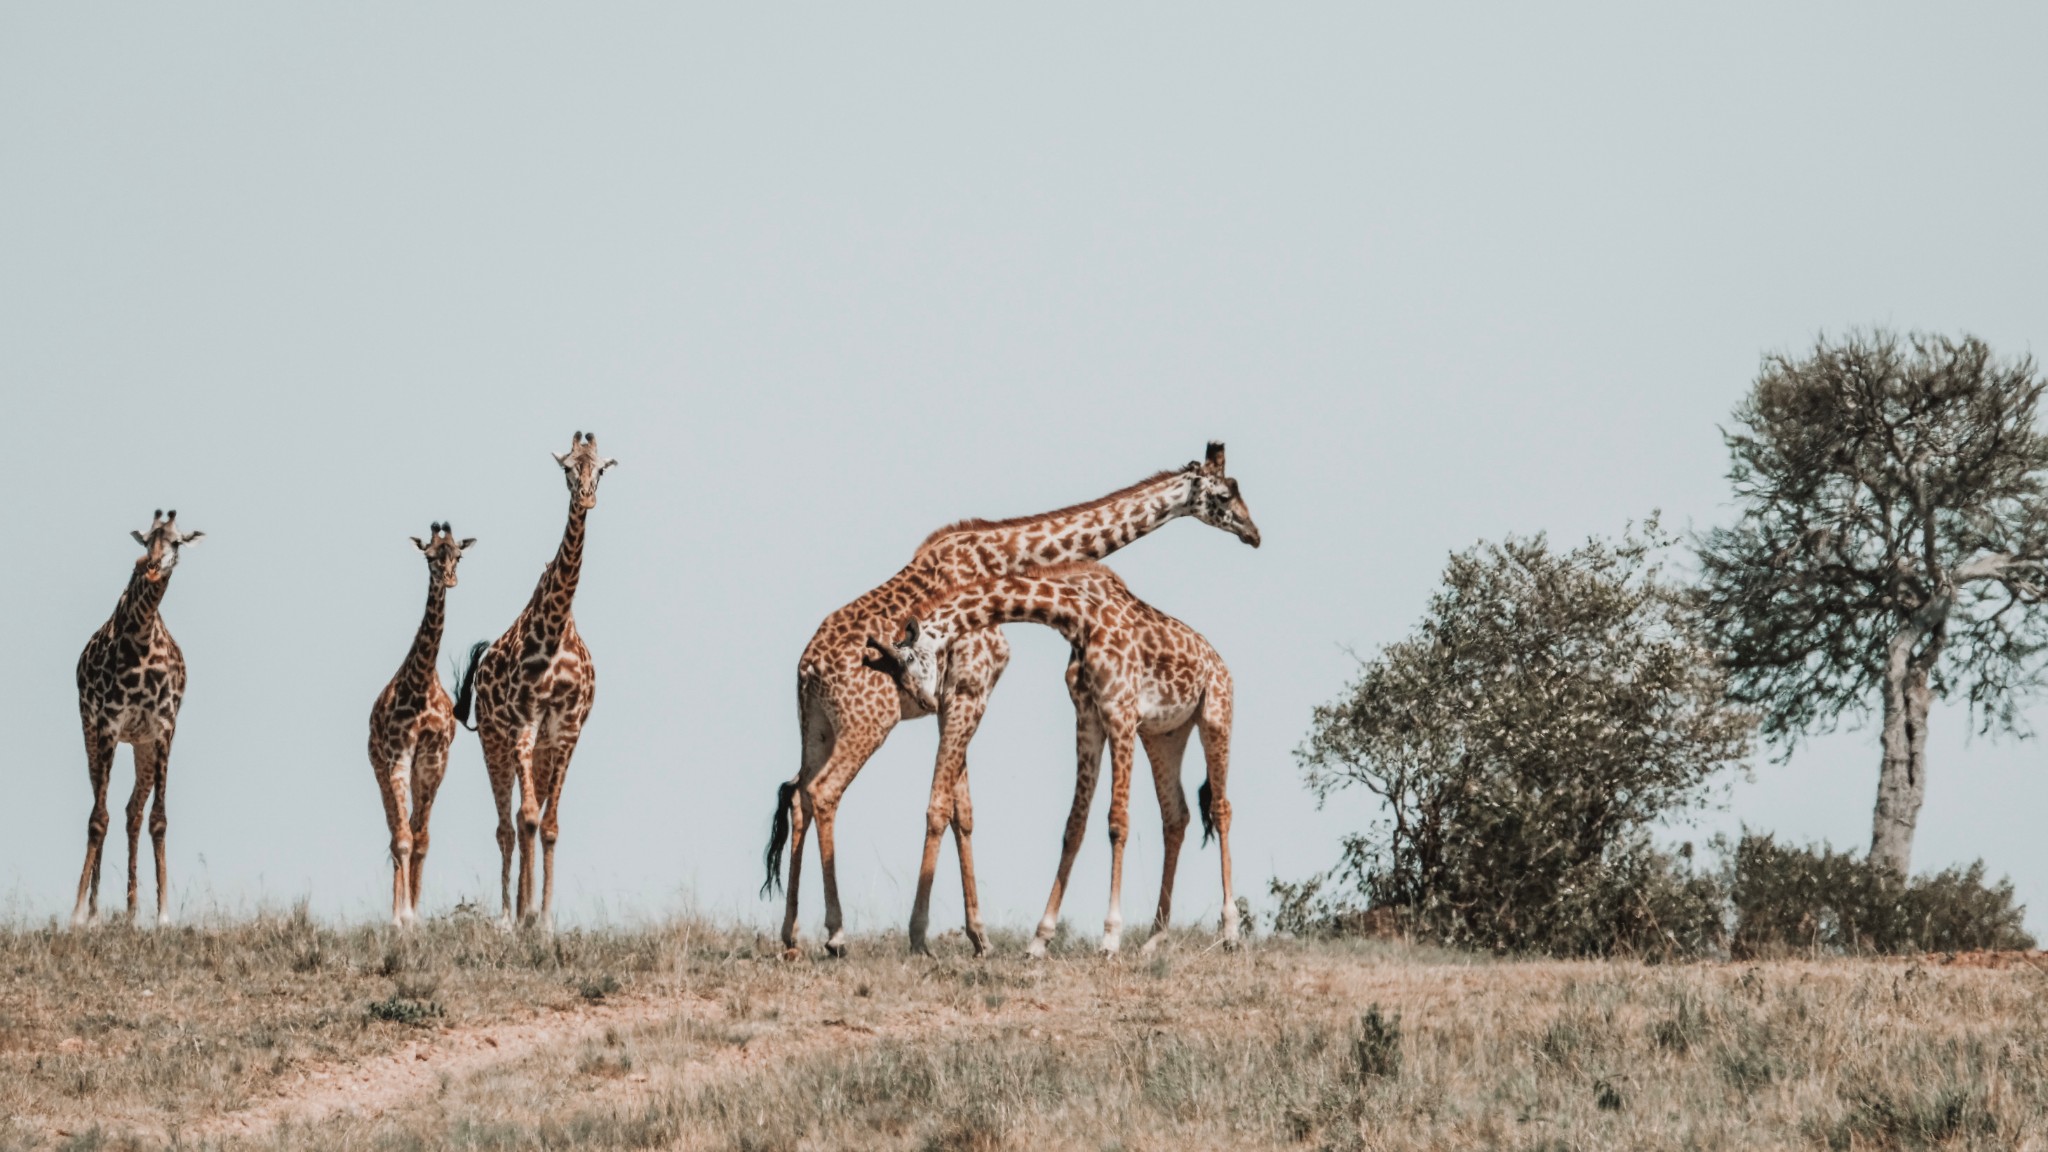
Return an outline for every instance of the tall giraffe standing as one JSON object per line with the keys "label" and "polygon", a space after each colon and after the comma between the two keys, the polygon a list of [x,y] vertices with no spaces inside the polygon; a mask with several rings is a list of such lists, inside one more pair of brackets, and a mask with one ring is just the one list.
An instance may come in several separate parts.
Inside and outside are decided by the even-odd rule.
{"label": "tall giraffe standing", "polygon": [[147,551],[136,562],[111,618],[89,639],[76,668],[80,712],[95,803],[88,824],[87,848],[72,923],[80,927],[96,918],[101,856],[108,823],[106,799],[117,744],[130,743],[134,754],[135,784],[127,810],[128,864],[127,912],[132,921],[138,907],[137,851],[145,801],[154,793],[149,820],[156,867],[157,923],[168,924],[166,852],[167,817],[165,803],[168,761],[186,681],[186,664],[158,611],[182,547],[203,538],[204,532],[181,533],[175,525],[176,511],[156,511],[148,532],[130,533]]}
{"label": "tall giraffe standing", "polygon": [[575,626],[571,610],[579,582],[588,512],[595,506],[600,477],[619,461],[598,456],[594,434],[574,433],[570,453],[555,455],[571,494],[565,530],[556,555],[543,572],[527,606],[496,642],[475,644],[458,689],[455,717],[466,724],[474,698],[478,731],[499,815],[497,838],[501,853],[501,922],[509,928],[514,917],[511,872],[515,840],[512,801],[516,784],[519,798],[516,840],[519,851],[518,917],[522,922],[533,916],[533,856],[536,831],[544,854],[544,876],[538,915],[541,925],[551,926],[554,852],[557,839],[560,797],[569,762],[595,698],[594,662]]}
{"label": "tall giraffe standing", "polygon": [[781,853],[787,843],[790,857],[783,942],[788,954],[795,955],[803,843],[808,825],[816,824],[826,906],[827,952],[844,955],[843,921],[836,882],[834,819],[843,792],[899,721],[939,713],[941,733],[910,938],[913,951],[925,951],[930,892],[945,827],[952,826],[961,869],[966,928],[978,956],[987,953],[987,938],[979,915],[971,852],[972,817],[965,752],[1010,655],[1000,631],[984,630],[950,648],[935,698],[922,703],[898,685],[887,671],[870,666],[868,639],[893,632],[910,609],[936,591],[984,578],[1056,563],[1102,558],[1182,516],[1193,516],[1256,547],[1261,540],[1235,481],[1226,474],[1224,445],[1211,441],[1203,460],[1157,474],[1095,500],[1035,516],[995,521],[970,520],[936,531],[893,578],[829,616],[818,628],[799,662],[798,694],[803,759],[797,777],[781,786],[767,856],[765,894],[780,882]]}
{"label": "tall giraffe standing", "polygon": [[369,757],[384,802],[394,869],[392,917],[396,928],[415,922],[424,863],[429,843],[428,825],[433,800],[444,776],[455,727],[452,702],[435,669],[444,628],[446,591],[457,585],[456,568],[464,552],[476,542],[474,538],[454,539],[451,525],[435,522],[426,541],[411,537],[427,561],[429,574],[428,596],[423,617],[402,667],[377,698],[370,717]]}
{"label": "tall giraffe standing", "polygon": [[1058,913],[1091,806],[1105,741],[1111,750],[1111,891],[1101,950],[1112,955],[1120,948],[1122,864],[1128,836],[1128,800],[1136,743],[1144,741],[1164,821],[1164,867],[1151,947],[1168,925],[1177,860],[1190,815],[1180,785],[1180,767],[1189,737],[1199,729],[1208,769],[1198,795],[1205,832],[1220,841],[1223,894],[1222,939],[1227,948],[1239,939],[1229,851],[1230,806],[1226,794],[1233,698],[1231,676],[1220,657],[1199,632],[1137,598],[1111,569],[1088,561],[997,577],[936,594],[911,610],[889,662],[904,687],[921,702],[934,703],[942,683],[946,650],[968,638],[1010,622],[1040,623],[1059,631],[1073,647],[1067,678],[1077,717],[1077,779],[1056,879],[1029,953],[1040,958],[1057,927]]}

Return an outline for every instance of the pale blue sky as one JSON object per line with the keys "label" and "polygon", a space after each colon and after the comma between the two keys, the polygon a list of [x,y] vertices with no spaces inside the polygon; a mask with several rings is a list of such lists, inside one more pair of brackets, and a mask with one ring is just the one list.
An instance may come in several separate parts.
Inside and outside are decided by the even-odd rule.
{"label": "pale blue sky", "polygon": [[[379,916],[389,895],[381,810],[364,753],[367,713],[417,624],[426,567],[406,538],[439,518],[480,539],[451,598],[447,654],[508,624],[559,537],[566,496],[549,454],[586,427],[624,464],[604,481],[577,615],[599,666],[600,697],[566,787],[558,892],[571,916],[656,914],[684,907],[771,924],[778,910],[753,898],[775,786],[795,769],[794,662],[820,618],[893,572],[928,529],[959,516],[1021,514],[1099,495],[1223,439],[1266,540],[1258,552],[1191,522],[1172,526],[1113,561],[1139,593],[1208,634],[1240,688],[1232,783],[1241,892],[1321,868],[1367,812],[1362,794],[1315,812],[1289,753],[1362,652],[1408,631],[1450,551],[1506,532],[1609,533],[1658,506],[1678,528],[1728,516],[1718,429],[1768,351],[1868,323],[1977,333],[2008,354],[2033,350],[2047,309],[2048,19],[2038,7],[1670,6],[1265,7],[791,8],[723,16],[669,5],[225,5],[0,7],[0,409],[12,446],[1,683],[13,828],[0,852],[0,894],[31,919],[69,910],[89,800],[71,673],[79,648],[112,608],[152,508],[173,506],[208,539],[186,555],[164,608],[192,669],[170,788],[175,913],[308,898],[323,916]],[[1063,643],[1045,629],[1011,628],[1017,655],[972,752],[984,901],[996,923],[1028,924],[1050,883],[1073,767]],[[2039,744],[1968,740],[1962,715],[1938,717],[1918,865],[1982,857],[2048,910],[2047,777]],[[855,784],[841,818],[842,877],[856,931],[906,921],[936,726],[904,726]],[[1759,768],[1709,827],[1753,826],[1862,847],[1876,771],[1873,737],[1854,732]],[[436,815],[426,909],[497,894],[494,816],[474,737],[462,735]],[[1125,914],[1142,920],[1157,880],[1157,813],[1140,787]],[[1066,912],[1079,925],[1100,920],[1106,860],[1099,807]],[[1214,849],[1183,857],[1181,917],[1215,915]],[[935,929],[959,922],[950,852],[942,868]]]}

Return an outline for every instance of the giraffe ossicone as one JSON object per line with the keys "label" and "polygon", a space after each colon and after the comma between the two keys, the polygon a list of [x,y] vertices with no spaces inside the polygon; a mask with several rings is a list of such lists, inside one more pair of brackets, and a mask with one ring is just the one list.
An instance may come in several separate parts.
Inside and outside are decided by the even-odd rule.
{"label": "giraffe ossicone", "polygon": [[138,850],[145,803],[150,803],[149,826],[154,852],[158,925],[168,924],[167,821],[166,795],[169,757],[186,681],[185,660],[158,612],[182,548],[203,538],[203,531],[183,532],[176,525],[177,512],[157,509],[148,530],[129,533],[146,551],[134,562],[127,584],[109,620],[89,639],[76,667],[80,714],[94,799],[87,830],[87,849],[71,924],[78,928],[97,919],[100,870],[108,819],[106,800],[116,748],[124,742],[134,750],[135,783],[127,809],[128,863],[127,914],[132,921],[138,908]]}

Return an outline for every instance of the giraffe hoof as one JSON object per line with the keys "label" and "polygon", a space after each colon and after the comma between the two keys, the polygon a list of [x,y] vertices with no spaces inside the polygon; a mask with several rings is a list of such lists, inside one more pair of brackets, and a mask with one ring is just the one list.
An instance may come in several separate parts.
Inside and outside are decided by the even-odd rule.
{"label": "giraffe hoof", "polygon": [[1241,949],[1241,942],[1236,936],[1227,936],[1221,941],[1223,949],[1227,952],[1235,952]]}
{"label": "giraffe hoof", "polygon": [[784,949],[781,955],[783,961],[792,963],[800,961],[804,958],[804,954],[800,948],[793,946],[789,946]]}
{"label": "giraffe hoof", "polygon": [[843,942],[828,942],[825,946],[828,956],[835,959],[844,959],[848,954],[848,946]]}
{"label": "giraffe hoof", "polygon": [[1027,945],[1025,953],[1028,960],[1044,960],[1047,956],[1047,949],[1045,941],[1041,939],[1035,938]]}

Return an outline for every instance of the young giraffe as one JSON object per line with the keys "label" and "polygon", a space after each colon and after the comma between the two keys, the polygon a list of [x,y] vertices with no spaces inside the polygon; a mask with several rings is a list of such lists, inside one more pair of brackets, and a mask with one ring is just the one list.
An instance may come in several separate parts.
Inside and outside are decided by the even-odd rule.
{"label": "young giraffe", "polygon": [[509,928],[514,916],[511,873],[515,836],[511,802],[516,783],[519,795],[517,841],[519,852],[518,918],[523,922],[533,917],[533,856],[536,831],[542,844],[544,873],[538,915],[542,927],[551,926],[555,847],[558,836],[559,802],[567,768],[594,700],[595,679],[592,658],[571,616],[583,557],[586,515],[595,506],[599,479],[619,461],[598,456],[594,434],[576,433],[569,454],[556,454],[571,496],[563,540],[522,613],[496,642],[475,644],[458,688],[455,716],[467,724],[473,694],[476,707],[476,723],[499,815],[497,838],[501,853],[501,923]]}
{"label": "young giraffe", "polygon": [[1180,785],[1180,766],[1191,732],[1200,731],[1208,771],[1198,795],[1205,836],[1218,838],[1221,854],[1223,905],[1221,929],[1224,946],[1235,947],[1239,936],[1228,841],[1231,811],[1226,795],[1233,684],[1221,657],[1197,631],[1141,601],[1104,565],[1082,562],[998,577],[930,596],[905,618],[902,638],[883,661],[912,695],[928,705],[939,691],[947,649],[1005,623],[1028,622],[1052,626],[1073,645],[1067,676],[1077,722],[1077,781],[1054,887],[1028,953],[1041,958],[1057,926],[1058,914],[1092,801],[1105,739],[1111,748],[1112,779],[1109,827],[1112,853],[1109,907],[1101,949],[1111,955],[1120,949],[1122,864],[1128,833],[1128,799],[1136,742],[1144,741],[1164,821],[1164,867],[1150,950],[1168,925],[1177,860],[1190,815]]}
{"label": "young giraffe", "polygon": [[780,863],[785,843],[791,848],[783,939],[787,955],[796,955],[800,871],[806,828],[816,823],[826,907],[827,953],[845,953],[833,836],[836,808],[846,788],[898,722],[938,712],[941,732],[910,937],[912,950],[924,952],[930,895],[941,839],[950,823],[960,863],[967,932],[978,956],[989,947],[979,914],[971,851],[972,816],[965,752],[1010,655],[1008,645],[996,629],[977,633],[950,649],[934,698],[921,702],[868,662],[870,637],[892,632],[910,609],[936,591],[987,577],[1063,562],[1104,557],[1183,516],[1193,516],[1257,548],[1260,538],[1235,481],[1227,475],[1224,444],[1210,442],[1204,459],[1154,476],[1092,501],[1035,516],[996,521],[971,520],[948,526],[928,537],[910,563],[884,584],[829,616],[814,634],[800,661],[798,687],[802,761],[798,776],[780,787],[766,863],[765,895],[781,882]]}
{"label": "young giraffe", "polygon": [[416,920],[424,861],[429,845],[428,824],[433,800],[445,774],[448,752],[455,730],[452,702],[435,669],[444,626],[446,590],[457,585],[456,567],[464,552],[476,543],[473,537],[456,541],[449,524],[435,522],[426,541],[411,537],[428,562],[429,586],[425,612],[402,667],[377,698],[370,717],[369,757],[384,802],[394,868],[392,914],[394,927],[406,927]]}
{"label": "young giraffe", "polygon": [[77,927],[96,919],[101,857],[108,821],[106,799],[117,744],[130,743],[134,752],[135,784],[127,810],[128,862],[127,912],[132,921],[138,907],[137,855],[144,803],[154,793],[149,822],[156,867],[157,923],[167,924],[166,807],[167,767],[186,680],[185,660],[157,611],[182,547],[203,538],[204,532],[181,533],[175,525],[176,511],[155,512],[149,531],[130,533],[147,551],[136,563],[111,618],[89,639],[76,668],[80,712],[95,803],[88,824],[87,849],[72,922]]}

